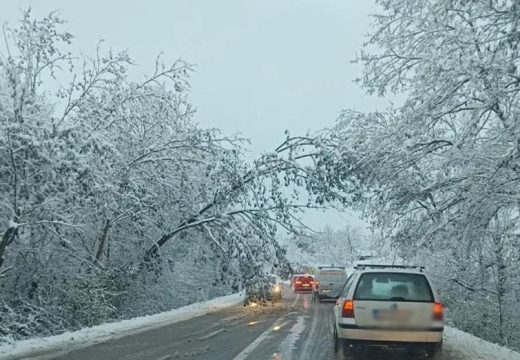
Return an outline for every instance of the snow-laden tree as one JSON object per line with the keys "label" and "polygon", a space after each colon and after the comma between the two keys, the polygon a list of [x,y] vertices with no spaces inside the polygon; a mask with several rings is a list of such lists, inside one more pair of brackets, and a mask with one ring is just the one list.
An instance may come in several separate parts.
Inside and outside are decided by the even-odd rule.
{"label": "snow-laden tree", "polygon": [[[288,137],[279,147],[249,163],[244,160],[246,141],[238,136],[226,136],[216,129],[202,129],[193,119],[194,109],[187,99],[191,66],[180,59],[167,66],[158,58],[152,75],[138,82],[127,74],[133,63],[128,53],[106,50],[101,42],[94,57],[75,56],[67,50],[74,37],[62,29],[63,21],[55,14],[35,20],[27,10],[17,28],[3,27],[4,48],[0,52],[0,315],[0,337],[23,337],[48,334],[119,318],[164,310],[206,297],[238,289],[271,271],[289,272],[284,250],[277,241],[280,232],[300,233],[305,227],[299,220],[299,212],[310,207],[320,207],[330,202],[346,203],[348,199],[335,175],[333,143],[326,132],[300,137]],[[191,293],[173,290],[181,286],[198,290]]]}
{"label": "snow-laden tree", "polygon": [[[202,139],[208,133],[189,124],[191,109],[185,100],[186,80],[188,65],[178,62],[169,68],[158,65],[155,74],[141,83],[130,82],[125,75],[131,59],[124,53],[102,55],[100,48],[95,58],[75,59],[65,49],[73,37],[60,30],[61,20],[53,14],[41,20],[33,20],[27,11],[18,29],[4,28],[5,48],[0,63],[1,84],[0,105],[1,152],[0,169],[2,175],[0,219],[5,226],[0,244],[0,271],[2,275],[4,315],[26,312],[26,322],[15,320],[13,324],[24,328],[2,329],[2,333],[13,333],[18,336],[92,324],[117,314],[117,298],[128,285],[124,275],[131,263],[117,253],[123,243],[126,251],[144,251],[145,246],[133,247],[131,235],[136,235],[135,225],[149,221],[162,204],[153,203],[160,188],[153,189],[132,171],[147,160],[148,152],[171,155],[170,151],[177,142],[188,144],[185,148],[205,147],[201,152],[220,147],[217,141]],[[61,318],[41,325],[27,323],[32,318],[42,315],[35,322],[46,322],[41,310],[35,316],[29,314],[37,308]],[[110,245],[118,259],[107,268]],[[159,179],[162,169],[154,168],[147,175]],[[158,138],[140,136],[140,132],[160,134]],[[117,226],[129,219],[133,221],[123,230]],[[70,77],[70,85],[64,88],[59,86]],[[136,131],[132,134],[124,133],[133,126]],[[143,141],[141,148],[131,142]],[[51,90],[58,87],[57,94],[53,96]],[[2,321],[2,325],[10,326],[10,321]],[[78,61],[81,71],[76,72]],[[134,116],[142,120],[133,122]],[[111,245],[112,237],[118,239]]]}
{"label": "snow-laden tree", "polygon": [[314,267],[318,265],[324,265],[349,266],[356,262],[358,256],[363,254],[372,253],[372,247],[375,243],[374,234],[370,234],[359,228],[347,225],[340,229],[334,229],[331,225],[327,225],[317,232],[310,232],[303,234],[295,234],[286,239],[284,246],[286,250],[287,257],[295,267],[304,268]]}
{"label": "snow-laden tree", "polygon": [[[405,100],[403,104],[386,112],[363,114],[352,111],[345,111],[335,130],[341,148],[339,152],[354,176],[348,180],[353,187],[366,195],[359,198],[377,226],[382,227],[400,249],[403,256],[410,257],[419,250],[431,254],[440,253],[444,256],[428,257],[432,270],[444,275],[440,285],[457,325],[500,343],[518,347],[518,306],[510,301],[519,295],[514,281],[518,278],[520,159],[519,95],[520,89],[519,51],[518,47],[520,8],[516,1],[465,1],[449,0],[403,1],[378,1],[381,11],[375,17],[374,29],[358,61],[364,65],[365,73],[359,83],[371,94],[401,93]],[[477,304],[481,311],[467,306],[468,302]]]}

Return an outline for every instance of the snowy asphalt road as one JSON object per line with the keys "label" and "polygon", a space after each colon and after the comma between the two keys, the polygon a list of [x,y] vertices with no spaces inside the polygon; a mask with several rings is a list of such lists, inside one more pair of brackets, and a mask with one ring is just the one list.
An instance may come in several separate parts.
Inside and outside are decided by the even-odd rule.
{"label": "snowy asphalt road", "polygon": [[[86,360],[96,359],[155,360],[194,359],[211,360],[242,360],[246,359],[261,360],[276,360],[280,359],[310,360],[333,359],[331,330],[332,326],[332,303],[314,303],[310,294],[301,294],[295,295],[286,290],[286,296],[282,303],[274,307],[247,309],[241,306],[233,306],[217,312],[118,339],[112,339],[97,345],[67,353],[65,348],[59,353],[54,352],[25,359],[63,359]],[[478,358],[457,346],[454,339],[446,337],[444,341],[445,351],[441,360],[474,360]],[[408,360],[401,354],[382,354],[372,354],[365,360],[392,359]]]}
{"label": "snowy asphalt road", "polygon": [[[53,354],[41,358],[46,359],[68,359],[81,360],[94,359],[157,360],[190,359],[213,360],[268,359],[329,359],[331,355],[330,330],[332,324],[330,319],[332,303],[314,304],[309,294],[293,294],[286,290],[286,295],[282,303],[272,307],[245,308],[239,305],[217,312],[124,338],[108,341],[96,346],[57,356]],[[291,352],[292,347],[302,343],[296,350]]]}

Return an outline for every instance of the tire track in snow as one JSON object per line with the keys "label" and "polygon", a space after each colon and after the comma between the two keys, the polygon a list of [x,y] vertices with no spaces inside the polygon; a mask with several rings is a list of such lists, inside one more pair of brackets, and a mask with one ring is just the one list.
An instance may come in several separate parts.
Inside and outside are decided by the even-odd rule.
{"label": "tire track in snow", "polygon": [[[317,341],[316,332],[319,320],[317,315],[319,306],[311,306],[311,321],[310,328],[308,332],[301,352],[300,359],[305,360],[314,360],[313,353],[310,347],[315,345],[316,339]],[[308,302],[307,296],[305,297]],[[305,306],[305,300],[304,302],[304,308]]]}
{"label": "tire track in snow", "polygon": [[309,360],[332,359],[332,339],[331,335],[332,323],[332,309],[331,304],[317,302],[312,305],[308,312],[306,321],[307,326],[297,342],[297,346],[292,355],[293,359]]}
{"label": "tire track in snow", "polygon": [[243,360],[247,359],[256,348],[274,332],[288,324],[289,321],[284,321],[286,317],[281,317],[270,327],[259,336],[255,340],[232,360]]}
{"label": "tire track in snow", "polygon": [[[237,356],[232,359],[235,360],[243,360],[247,359],[262,342],[271,336],[272,333],[287,325],[291,321],[286,319],[295,312],[291,311],[286,313],[280,317],[266,330],[261,334],[241,352]],[[289,306],[289,309],[294,310],[297,304],[300,299],[300,294],[297,294],[293,301]]]}
{"label": "tire track in snow", "polygon": [[280,352],[274,355],[273,358],[274,359],[292,360],[292,353],[294,352],[296,343],[299,339],[301,334],[305,329],[305,324],[306,315],[302,315],[297,318],[296,322],[290,330],[290,332],[282,342],[280,345]]}

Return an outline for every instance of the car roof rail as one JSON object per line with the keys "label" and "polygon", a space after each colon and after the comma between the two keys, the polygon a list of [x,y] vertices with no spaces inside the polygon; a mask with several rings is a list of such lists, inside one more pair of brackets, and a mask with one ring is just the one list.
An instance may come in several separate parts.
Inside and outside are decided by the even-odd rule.
{"label": "car roof rail", "polygon": [[319,266],[316,268],[321,269],[343,269],[343,271],[346,267],[347,266],[343,266],[327,265],[322,265],[324,266]]}
{"label": "car roof rail", "polygon": [[416,269],[422,272],[426,269],[426,267],[421,265],[402,265],[380,264],[356,264],[354,267],[355,270],[374,269],[383,269],[387,268],[402,269]]}

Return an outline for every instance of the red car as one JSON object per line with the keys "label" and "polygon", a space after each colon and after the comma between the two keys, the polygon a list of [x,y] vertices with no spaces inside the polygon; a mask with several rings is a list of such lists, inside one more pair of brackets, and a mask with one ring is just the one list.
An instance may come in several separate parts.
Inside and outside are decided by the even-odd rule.
{"label": "red car", "polygon": [[314,282],[314,277],[311,275],[299,275],[297,276],[296,276],[293,282],[293,288],[294,292],[308,291],[311,292],[313,288]]}

